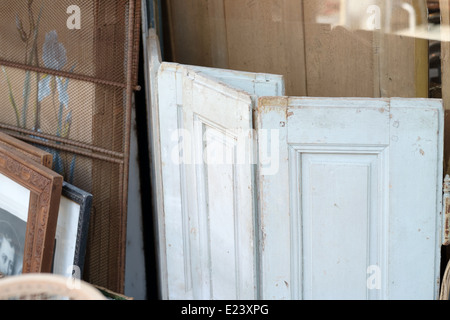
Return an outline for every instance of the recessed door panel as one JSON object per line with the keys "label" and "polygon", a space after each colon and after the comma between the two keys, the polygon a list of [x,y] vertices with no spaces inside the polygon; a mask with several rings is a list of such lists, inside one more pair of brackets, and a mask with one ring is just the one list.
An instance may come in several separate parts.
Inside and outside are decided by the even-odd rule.
{"label": "recessed door panel", "polygon": [[272,162],[277,163],[276,170],[267,170],[264,162],[260,161],[258,179],[259,201],[261,296],[265,299],[436,299],[439,291],[440,255],[441,234],[443,117],[442,104],[439,100],[411,99],[329,99],[287,97],[261,99],[256,123],[259,131],[269,131],[277,134],[262,135],[258,142],[260,160],[268,157],[266,145],[277,146],[271,153]]}

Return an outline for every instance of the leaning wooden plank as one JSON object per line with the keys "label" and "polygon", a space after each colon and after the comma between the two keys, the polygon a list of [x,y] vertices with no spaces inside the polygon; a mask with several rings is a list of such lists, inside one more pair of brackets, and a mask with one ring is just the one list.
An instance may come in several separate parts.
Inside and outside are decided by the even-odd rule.
{"label": "leaning wooden plank", "polygon": [[[146,79],[147,85],[146,89],[147,103],[147,116],[148,130],[149,152],[150,169],[152,192],[152,207],[155,213],[159,213],[154,215],[154,224],[155,234],[158,235],[155,239],[155,247],[157,256],[162,257],[166,257],[165,246],[160,244],[165,242],[165,237],[163,199],[162,193],[163,187],[161,173],[162,164],[161,163],[160,131],[159,126],[158,81],[158,71],[162,62],[159,39],[154,28],[150,28],[148,32],[146,54],[147,52],[146,63]],[[158,274],[160,290],[159,294],[163,297],[168,297],[167,278],[167,271],[166,259],[162,258],[158,260],[157,270]]]}

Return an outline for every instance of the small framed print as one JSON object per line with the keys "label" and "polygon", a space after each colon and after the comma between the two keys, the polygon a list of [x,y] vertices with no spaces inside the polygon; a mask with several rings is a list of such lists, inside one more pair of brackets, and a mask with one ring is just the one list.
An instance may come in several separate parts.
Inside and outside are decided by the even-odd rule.
{"label": "small framed print", "polygon": [[84,259],[86,250],[89,222],[92,203],[92,194],[86,192],[64,181],[62,191],[62,196],[60,204],[59,214],[55,239],[55,251],[53,273],[59,274],[69,277],[73,276],[80,279],[83,273]]}
{"label": "small framed print", "polygon": [[0,272],[8,276],[22,273],[51,272],[52,268],[54,245],[63,181],[62,176],[42,165],[31,160],[13,148],[6,145],[0,145]]}

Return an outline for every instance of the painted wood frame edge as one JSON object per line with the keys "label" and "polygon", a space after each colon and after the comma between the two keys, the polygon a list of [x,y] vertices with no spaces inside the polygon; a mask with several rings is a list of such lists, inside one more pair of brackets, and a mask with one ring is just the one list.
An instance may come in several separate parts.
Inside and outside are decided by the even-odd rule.
{"label": "painted wood frame edge", "polygon": [[165,245],[160,245],[160,241],[165,242],[164,213],[164,199],[162,195],[163,186],[161,172],[162,163],[161,158],[160,132],[158,98],[158,74],[162,61],[159,39],[154,28],[148,29],[148,36],[146,40],[145,53],[145,67],[147,106],[147,122],[149,127],[148,131],[149,151],[150,170],[152,190],[152,205],[154,213],[154,224],[155,236],[155,246],[158,263],[157,269],[158,275],[159,294],[162,299],[167,299],[168,295],[167,278],[167,270]]}

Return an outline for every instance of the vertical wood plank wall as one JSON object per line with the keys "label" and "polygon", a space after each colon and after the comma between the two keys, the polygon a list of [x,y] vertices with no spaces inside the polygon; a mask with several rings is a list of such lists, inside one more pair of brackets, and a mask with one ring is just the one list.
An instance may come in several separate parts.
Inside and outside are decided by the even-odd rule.
{"label": "vertical wood plank wall", "polygon": [[285,75],[286,93],[290,95],[306,95],[307,91],[305,59],[306,55],[304,41],[303,5],[301,1],[295,0],[284,0],[280,1],[264,0],[243,1],[239,0],[223,0],[228,46],[228,68],[246,71],[280,74]]}
{"label": "vertical wood plank wall", "polygon": [[[402,36],[393,33],[408,28],[408,23],[409,17],[408,12],[397,5],[390,8],[386,8],[386,0],[377,1],[383,11],[388,10],[391,14],[391,34],[384,28],[382,29],[380,47],[380,83],[381,97],[389,97],[428,98],[428,40]],[[426,8],[426,1],[420,0],[408,0],[401,3],[412,5],[416,12],[416,17],[417,25],[427,24],[428,14]]]}
{"label": "vertical wood plank wall", "polygon": [[[446,137],[450,137],[450,80],[449,76],[450,70],[450,42],[446,41],[441,41],[441,54],[442,76],[442,96],[444,104],[445,112],[445,128],[444,157],[445,161],[444,166],[444,172],[450,174],[449,167],[450,169],[450,140]],[[445,27],[450,27],[450,0],[440,0],[441,20],[441,25]]]}
{"label": "vertical wood plank wall", "polygon": [[374,49],[375,38],[373,32],[361,30],[353,31],[341,26],[333,28],[330,24],[322,23],[316,23],[320,16],[327,12],[326,0],[303,0],[304,10],[306,69],[307,89],[307,96],[324,96],[337,97],[341,96],[356,97],[370,97],[374,95],[379,96],[379,90],[373,90],[377,82],[372,73],[376,70],[376,53]]}
{"label": "vertical wood plank wall", "polygon": [[[408,28],[409,15],[407,11],[396,5],[392,8],[386,8],[386,0],[367,0],[363,6],[359,0],[340,1],[340,11],[360,5],[360,20],[370,18],[371,13],[366,10],[370,4],[378,5],[381,13],[381,30],[377,31],[360,30],[356,27],[347,28],[340,26],[334,27],[317,19],[327,8],[327,0],[167,0],[172,56],[172,60],[180,63],[241,70],[246,71],[282,74],[285,78],[287,95],[301,96],[406,97],[428,97],[428,41],[401,36],[386,32],[386,12],[390,11],[392,20],[390,26],[392,31]],[[401,3],[411,4],[416,11],[416,19],[419,24],[427,20],[426,0],[406,0]]]}

